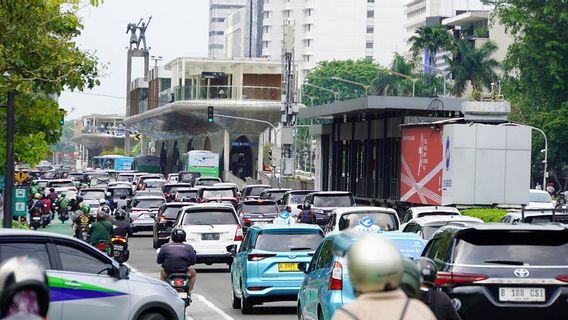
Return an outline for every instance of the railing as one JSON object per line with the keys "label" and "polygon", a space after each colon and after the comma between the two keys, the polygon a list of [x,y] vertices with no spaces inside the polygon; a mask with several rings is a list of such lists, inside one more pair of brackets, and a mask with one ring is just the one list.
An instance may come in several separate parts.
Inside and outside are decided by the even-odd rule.
{"label": "railing", "polygon": [[125,135],[125,129],[124,127],[120,127],[108,126],[109,127],[99,126],[95,127],[91,126],[86,126],[88,127],[84,127],[81,131],[82,134],[107,134],[118,137],[124,137]]}
{"label": "railing", "polygon": [[174,88],[174,101],[193,100],[208,100],[212,99],[229,100],[265,100],[280,101],[282,91],[280,87],[269,87],[247,86],[202,86],[198,87],[190,86],[178,86]]}

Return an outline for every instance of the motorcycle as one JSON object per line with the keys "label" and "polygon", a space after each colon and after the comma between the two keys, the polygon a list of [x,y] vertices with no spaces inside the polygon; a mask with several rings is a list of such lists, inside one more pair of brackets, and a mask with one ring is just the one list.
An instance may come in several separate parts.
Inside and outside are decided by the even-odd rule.
{"label": "motorcycle", "polygon": [[32,230],[37,230],[41,225],[41,220],[42,218],[40,212],[36,210],[37,211],[34,211],[30,212],[30,219],[29,226],[34,229]]}
{"label": "motorcycle", "polygon": [[51,214],[48,210],[47,212],[44,212],[41,216],[41,227],[44,228],[50,223],[51,219]]}
{"label": "motorcycle", "polygon": [[185,301],[185,307],[188,307],[190,303],[190,298],[188,294],[189,288],[189,283],[190,277],[188,274],[180,273],[173,273],[167,277],[166,281],[177,293],[179,298]]}
{"label": "motorcycle", "polygon": [[69,212],[67,207],[65,208],[57,208],[58,210],[58,216],[61,222],[63,223],[67,220],[69,219]]}
{"label": "motorcycle", "polygon": [[113,257],[117,262],[122,263],[126,262],[129,259],[128,240],[126,237],[116,236],[111,239],[111,240],[113,255]]}

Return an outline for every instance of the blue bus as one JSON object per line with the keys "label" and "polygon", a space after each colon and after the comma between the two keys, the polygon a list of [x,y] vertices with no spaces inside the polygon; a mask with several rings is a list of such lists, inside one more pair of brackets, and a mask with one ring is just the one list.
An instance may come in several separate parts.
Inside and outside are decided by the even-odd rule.
{"label": "blue bus", "polygon": [[105,170],[128,171],[133,170],[134,158],[125,156],[115,155],[107,155],[105,156],[100,156],[94,157],[94,163],[96,167]]}

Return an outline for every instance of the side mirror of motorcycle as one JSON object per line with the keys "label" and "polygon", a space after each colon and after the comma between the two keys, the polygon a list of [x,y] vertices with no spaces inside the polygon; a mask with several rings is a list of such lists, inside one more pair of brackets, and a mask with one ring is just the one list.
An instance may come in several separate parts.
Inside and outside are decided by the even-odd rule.
{"label": "side mirror of motorcycle", "polygon": [[228,253],[230,253],[231,256],[235,256],[237,252],[237,245],[235,244],[234,244],[227,246],[226,249]]}

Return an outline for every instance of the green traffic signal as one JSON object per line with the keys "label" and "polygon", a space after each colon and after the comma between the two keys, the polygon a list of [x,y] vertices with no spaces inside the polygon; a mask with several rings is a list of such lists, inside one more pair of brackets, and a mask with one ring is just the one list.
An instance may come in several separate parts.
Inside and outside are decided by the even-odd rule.
{"label": "green traffic signal", "polygon": [[207,119],[208,123],[213,123],[214,121],[214,107],[212,106],[208,106],[208,111],[207,109],[208,114],[208,118]]}

